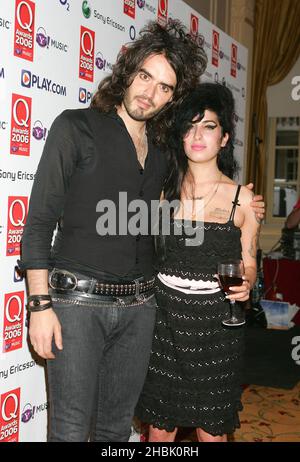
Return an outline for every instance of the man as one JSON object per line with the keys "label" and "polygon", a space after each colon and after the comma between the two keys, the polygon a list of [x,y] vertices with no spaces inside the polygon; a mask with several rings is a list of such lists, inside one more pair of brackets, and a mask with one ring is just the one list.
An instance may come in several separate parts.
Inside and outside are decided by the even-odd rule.
{"label": "man", "polygon": [[[30,340],[35,351],[47,361],[50,407],[49,441],[128,441],[134,409],[145,378],[150,352],[156,305],[153,293],[153,245],[151,235],[132,235],[128,233],[101,235],[97,234],[98,202],[105,198],[116,204],[117,212],[123,212],[118,203],[120,192],[126,192],[128,200],[142,199],[150,210],[152,200],[158,200],[167,171],[166,156],[157,148],[167,146],[167,132],[172,123],[174,113],[184,94],[195,86],[206,65],[206,56],[195,40],[188,36],[178,22],[169,23],[165,29],[153,22],[145,28],[140,38],[119,55],[111,76],[101,82],[89,109],[65,111],[55,120],[49,133],[33,186],[28,217],[22,243],[22,268],[26,269],[29,289],[28,306],[30,313]],[[52,235],[58,221],[59,226],[54,246],[51,250]],[[48,277],[50,288],[48,296]]]}

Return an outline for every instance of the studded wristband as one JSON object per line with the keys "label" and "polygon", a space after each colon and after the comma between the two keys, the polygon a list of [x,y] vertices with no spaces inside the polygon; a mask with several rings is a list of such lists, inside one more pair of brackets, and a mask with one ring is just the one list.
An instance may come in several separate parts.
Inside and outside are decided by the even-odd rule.
{"label": "studded wristband", "polygon": [[[44,310],[52,308],[52,299],[50,295],[32,295],[27,298],[27,309],[29,312],[33,312],[44,311]],[[48,303],[42,304],[41,305],[41,301],[48,301]],[[32,303],[32,305],[29,304]]]}

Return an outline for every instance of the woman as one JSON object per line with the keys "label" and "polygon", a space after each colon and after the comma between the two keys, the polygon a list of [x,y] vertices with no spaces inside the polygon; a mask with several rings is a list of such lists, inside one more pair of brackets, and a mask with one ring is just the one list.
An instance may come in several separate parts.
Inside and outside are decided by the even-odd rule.
{"label": "woman", "polygon": [[[172,138],[174,147],[171,157],[173,169],[163,191],[167,201],[180,199],[180,204],[171,220],[171,234],[159,239],[159,270],[156,287],[158,310],[148,374],[136,411],[141,421],[150,424],[149,441],[174,441],[178,427],[196,427],[199,441],[227,441],[227,433],[232,433],[239,425],[238,411],[242,409],[241,402],[240,372],[242,367],[243,345],[243,327],[224,327],[221,321],[229,316],[229,298],[242,302],[248,300],[250,290],[256,280],[256,248],[259,226],[250,204],[253,195],[244,187],[239,187],[232,179],[238,168],[233,156],[233,120],[234,102],[230,90],[219,84],[203,83],[184,100],[178,114]],[[215,277],[217,264],[228,259],[243,259],[245,270],[243,285],[232,288],[232,293],[226,298]],[[204,231],[204,239],[201,245],[187,245],[192,227],[197,231]],[[196,219],[202,212],[202,221]]]}

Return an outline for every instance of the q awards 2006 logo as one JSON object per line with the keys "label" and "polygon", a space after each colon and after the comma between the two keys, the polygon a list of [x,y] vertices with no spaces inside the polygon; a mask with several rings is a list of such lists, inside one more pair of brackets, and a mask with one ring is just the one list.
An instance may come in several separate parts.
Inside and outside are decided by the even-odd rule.
{"label": "q awards 2006 logo", "polygon": [[196,16],[192,14],[191,13],[190,26],[190,33],[192,37],[196,37],[198,35],[199,25],[199,18]]}
{"label": "q awards 2006 logo", "polygon": [[81,25],[80,36],[80,56],[79,73],[79,77],[88,81],[93,82],[94,74],[94,64],[95,42],[95,32]]}
{"label": "q awards 2006 logo", "polygon": [[232,77],[236,77],[237,71],[237,62],[238,46],[233,43],[232,42],[231,51],[231,75]]}
{"label": "q awards 2006 logo", "polygon": [[212,64],[217,67],[218,67],[219,61],[219,47],[220,49],[219,42],[219,32],[213,30],[212,35]]}
{"label": "q awards 2006 logo", "polygon": [[18,196],[14,197],[10,196],[8,199],[8,207],[7,230],[7,245],[6,256],[16,256],[20,255],[20,244],[22,237],[27,215],[28,205],[28,197],[24,197]]}
{"label": "q awards 2006 logo", "polygon": [[15,19],[14,49],[14,56],[20,57],[27,60],[33,61],[34,49],[34,34],[35,12],[35,3],[29,0],[16,0]]}
{"label": "q awards 2006 logo", "polygon": [[168,0],[158,0],[158,15],[157,20],[160,25],[164,27],[165,26],[167,25],[168,17]]}
{"label": "q awards 2006 logo", "polygon": [[12,94],[11,128],[10,149],[10,153],[16,155],[30,156],[30,143],[31,121],[31,98],[15,94]]}
{"label": "q awards 2006 logo", "polygon": [[129,16],[134,19],[135,19],[135,0],[124,0],[124,14],[128,15]]}
{"label": "q awards 2006 logo", "polygon": [[4,311],[3,334],[3,353],[6,353],[22,348],[23,334],[23,324],[24,302],[24,291],[5,294],[4,303]]}
{"label": "q awards 2006 logo", "polygon": [[18,442],[19,438],[19,426],[20,404],[20,387],[5,393],[0,396],[0,442]]}

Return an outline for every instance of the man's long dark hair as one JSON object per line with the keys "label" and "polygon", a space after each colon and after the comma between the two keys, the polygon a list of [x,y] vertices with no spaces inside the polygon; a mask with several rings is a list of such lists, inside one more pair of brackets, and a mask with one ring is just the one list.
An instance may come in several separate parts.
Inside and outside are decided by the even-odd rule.
{"label": "man's long dark hair", "polygon": [[232,93],[228,88],[220,84],[207,82],[199,84],[195,90],[190,93],[184,100],[178,109],[174,124],[168,138],[170,150],[170,174],[165,184],[164,191],[164,196],[167,201],[180,200],[181,190],[184,178],[188,170],[188,160],[183,148],[183,138],[193,123],[200,121],[204,116],[205,110],[209,110],[216,113],[219,122],[222,129],[222,136],[227,133],[229,136],[226,146],[221,149],[217,157],[217,163],[219,170],[230,178],[234,177],[238,170],[238,165],[234,157],[234,101]]}
{"label": "man's long dark hair", "polygon": [[176,106],[182,102],[184,95],[199,83],[199,79],[206,67],[207,59],[205,52],[199,44],[199,39],[188,34],[179,20],[170,20],[164,28],[156,22],[150,22],[140,32],[141,37],[127,46],[125,51],[120,51],[113,69],[112,74],[101,81],[91,103],[91,107],[96,108],[102,112],[109,112],[122,103],[125,91],[130,85],[145,60],[153,54],[160,54],[164,55],[176,74],[177,82],[172,101],[167,104],[157,115],[147,122],[148,131],[152,136],[153,140],[163,147],[166,143],[167,131],[172,127]]}

